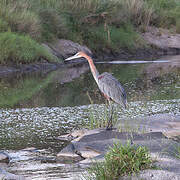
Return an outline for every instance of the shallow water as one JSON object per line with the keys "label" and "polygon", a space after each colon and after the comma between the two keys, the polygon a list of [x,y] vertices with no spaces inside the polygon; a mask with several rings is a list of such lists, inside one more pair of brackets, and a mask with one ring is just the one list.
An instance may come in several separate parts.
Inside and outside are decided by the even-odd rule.
{"label": "shallow water", "polygon": [[[34,73],[22,75],[18,74],[12,77],[0,78],[0,149],[8,151],[12,158],[9,171],[16,174],[22,174],[33,179],[61,179],[70,177],[78,171],[78,167],[50,162],[44,163],[44,158],[50,158],[51,162],[56,157],[56,153],[60,151],[66,144],[57,140],[58,136],[79,128],[88,126],[91,115],[96,119],[102,119],[106,118],[107,109],[104,103],[106,102],[99,92],[98,88],[90,72],[87,64],[82,65],[77,65],[71,68],[65,68],[49,73]],[[180,70],[179,68],[178,61],[173,63],[163,62],[136,64],[97,64],[100,73],[106,71],[111,73],[119,80],[126,90],[128,99],[128,108],[125,110],[117,106],[117,120],[127,118],[134,118],[165,113],[175,115],[180,115]],[[34,147],[38,150],[31,152],[21,150],[28,147]]]}

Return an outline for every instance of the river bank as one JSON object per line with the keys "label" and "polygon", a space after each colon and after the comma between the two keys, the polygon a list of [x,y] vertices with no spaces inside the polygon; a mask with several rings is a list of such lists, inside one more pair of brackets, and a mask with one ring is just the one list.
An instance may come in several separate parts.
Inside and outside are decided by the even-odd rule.
{"label": "river bank", "polygon": [[77,64],[80,64],[87,61],[80,60],[72,63],[64,64],[63,60],[68,57],[71,56],[79,51],[83,51],[87,53],[93,57],[94,61],[111,61],[117,60],[121,61],[125,60],[154,60],[164,56],[173,55],[180,55],[180,34],[171,33],[169,30],[160,28],[149,27],[146,32],[141,34],[141,38],[145,41],[146,47],[142,48],[137,48],[133,50],[123,48],[115,51],[108,49],[102,50],[95,53],[85,45],[81,45],[75,42],[69,40],[61,39],[57,39],[52,43],[46,43],[42,44],[43,48],[47,51],[50,57],[56,59],[55,63],[41,57],[39,61],[34,63],[9,63],[5,65],[0,64],[0,76],[6,76],[15,73],[22,73],[39,72],[43,71],[48,72],[52,71],[60,67],[67,66],[73,66]]}
{"label": "river bank", "polygon": [[[167,50],[161,49],[151,49],[146,50],[142,49],[140,49],[135,52],[137,53],[130,53],[125,51],[120,53],[111,53],[111,52],[104,54],[102,54],[97,57],[97,55],[94,56],[94,61],[97,62],[105,61],[126,60],[145,60],[145,61],[158,59],[161,57],[171,55],[176,55],[180,54],[180,50],[176,49],[171,49]],[[23,64],[14,64],[12,63],[8,65],[0,65],[0,77],[10,76],[14,74],[15,73],[23,74],[35,72],[45,72],[45,73],[53,71],[57,69],[57,68],[61,68],[65,66],[68,67],[72,67],[78,64],[81,64],[87,61],[80,60],[76,62],[73,62],[66,64],[63,62],[61,62],[51,63],[44,60],[44,62],[37,63]]]}

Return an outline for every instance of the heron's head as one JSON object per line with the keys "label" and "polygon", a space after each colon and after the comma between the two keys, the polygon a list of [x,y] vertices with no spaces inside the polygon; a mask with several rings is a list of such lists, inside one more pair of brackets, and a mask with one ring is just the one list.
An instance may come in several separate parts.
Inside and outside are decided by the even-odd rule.
{"label": "heron's head", "polygon": [[87,55],[83,52],[81,51],[72,56],[64,60],[67,61],[79,58],[85,57],[86,59]]}

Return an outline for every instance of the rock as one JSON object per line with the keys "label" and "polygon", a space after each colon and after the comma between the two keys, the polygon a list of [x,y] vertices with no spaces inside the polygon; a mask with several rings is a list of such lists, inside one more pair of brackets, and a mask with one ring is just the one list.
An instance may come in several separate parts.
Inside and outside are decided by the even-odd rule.
{"label": "rock", "polygon": [[[77,138],[72,141],[69,145],[62,150],[59,154],[62,159],[65,155],[69,154],[70,160],[72,163],[72,154],[77,158],[75,162],[78,163],[79,167],[84,168],[89,167],[92,163],[101,162],[104,160],[104,155],[114,143],[126,144],[128,140],[133,144],[140,146],[144,146],[148,148],[151,154],[151,158],[155,160],[155,165],[162,170],[147,170],[140,172],[140,174],[130,177],[126,177],[120,178],[126,180],[131,178],[135,180],[142,179],[150,180],[151,179],[160,180],[158,179],[167,180],[171,179],[178,180],[180,177],[180,160],[176,158],[175,152],[177,152],[176,148],[180,146],[180,143],[174,141],[170,139],[166,138],[162,132],[157,132],[157,127],[151,132],[140,134],[132,132],[131,133],[125,132],[119,132],[115,130],[109,131],[102,129],[88,130],[76,131],[74,134]],[[169,127],[173,127],[178,128],[178,122],[176,125],[175,121],[170,121],[173,123],[167,123],[166,126]],[[153,126],[157,126],[157,122],[155,122],[156,118],[150,118],[151,121],[147,123],[150,124],[153,122]],[[173,120],[177,120],[176,118],[172,118]],[[168,118],[170,122],[169,117],[165,117]]]}
{"label": "rock", "polygon": [[75,138],[81,137],[85,134],[92,132],[87,129],[82,129],[80,130],[75,130],[74,132],[70,133],[72,137],[73,136]]}
{"label": "rock", "polygon": [[116,123],[116,127],[120,127],[121,129],[121,131],[126,131],[125,123],[126,125],[129,121],[129,124],[128,125],[130,129],[135,131],[135,130],[141,133],[148,132],[162,132],[163,134],[164,135],[169,138],[174,138],[175,136],[179,136],[180,128],[180,116],[163,113],[164,114],[158,114],[145,117],[141,117],[135,118],[125,119],[119,120],[117,124]]}
{"label": "rock", "polygon": [[180,55],[176,55],[176,56],[171,57],[165,56],[167,57],[163,57],[157,60],[166,60],[170,61],[166,63],[162,63],[156,64],[158,63],[153,63],[146,66],[143,70],[144,78],[146,78],[148,80],[152,80],[157,77],[161,77],[160,78],[167,74],[173,73],[172,74],[175,72],[179,72],[180,68]]}
{"label": "rock", "polygon": [[15,175],[11,173],[7,172],[3,169],[0,168],[0,180],[25,180],[25,177],[17,175]]}
{"label": "rock", "polygon": [[148,27],[147,30],[147,32],[143,33],[142,36],[147,43],[155,46],[161,49],[170,49],[172,48],[176,49],[180,49],[180,34],[176,34],[174,33],[172,34],[169,30],[160,28],[152,27]]}
{"label": "rock", "polygon": [[84,158],[87,159],[97,157],[99,155],[101,155],[101,153],[95,150],[90,148],[89,148],[87,145],[86,150],[83,150],[79,151],[80,155]]}
{"label": "rock", "polygon": [[61,54],[57,52],[48,46],[47,44],[43,43],[42,45],[54,58],[55,59],[59,59],[59,60],[63,57],[60,55]]}
{"label": "rock", "polygon": [[71,141],[76,137],[74,137],[70,134],[66,134],[64,135],[63,135],[56,137],[56,140],[65,141]]}
{"label": "rock", "polygon": [[10,159],[10,157],[7,153],[3,152],[0,152],[0,163],[9,163]]}
{"label": "rock", "polygon": [[148,180],[179,180],[180,178],[180,176],[175,173],[166,171],[164,170],[145,170],[143,171],[138,175],[130,177],[128,176],[122,177],[119,179],[124,180],[141,180],[139,179]]}
{"label": "rock", "polygon": [[24,149],[21,150],[23,151],[34,152],[38,152],[38,149],[34,147],[28,147]]}
{"label": "rock", "polygon": [[66,58],[73,55],[79,51],[83,51],[86,52],[86,53],[91,55],[92,53],[90,49],[88,47],[80,45],[81,44],[75,43],[72,41],[63,39],[59,39],[53,43],[44,44],[47,46],[53,51],[53,55],[54,54],[58,57]]}
{"label": "rock", "polygon": [[78,162],[82,160],[83,160],[83,158],[77,154],[75,153],[69,152],[65,153],[61,152],[57,154],[57,155],[56,161],[59,163],[73,163]]}
{"label": "rock", "polygon": [[166,136],[166,137],[171,138],[175,140],[180,140],[180,129],[178,130],[170,130],[162,133]]}

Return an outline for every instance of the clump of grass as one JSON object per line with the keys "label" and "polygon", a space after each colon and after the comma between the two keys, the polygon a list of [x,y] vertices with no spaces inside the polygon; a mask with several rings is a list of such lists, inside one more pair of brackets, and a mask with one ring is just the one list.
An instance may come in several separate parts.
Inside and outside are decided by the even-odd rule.
{"label": "clump of grass", "polygon": [[[89,115],[88,119],[89,119],[87,126],[88,129],[105,128],[107,126],[109,118],[110,118],[109,115],[110,115],[107,107],[104,107],[103,112],[100,113],[99,111],[94,108],[91,109],[91,107],[89,111]],[[115,118],[113,115],[113,125],[115,121]]]}
{"label": "clump of grass", "polygon": [[130,144],[130,142],[129,142],[125,145],[121,145],[120,143],[114,144],[114,146],[110,148],[110,149],[105,156],[105,161],[100,163],[96,163],[91,167],[88,170],[88,176],[84,178],[91,180],[89,179],[105,180],[103,179],[113,180],[118,179],[122,176],[126,175],[130,175],[138,173],[142,170],[152,168],[152,159],[150,158],[150,154],[147,148]]}
{"label": "clump of grass", "polygon": [[[103,105],[102,110],[99,110],[99,108],[95,108],[94,106],[89,108],[88,124],[86,124],[87,128],[90,129],[103,128],[107,127],[109,119],[110,119],[111,114],[112,112],[112,122],[114,126],[117,123],[118,119],[118,112],[119,106],[115,106],[114,104],[109,105],[109,104],[107,101],[105,105]],[[95,104],[87,91],[87,95],[91,105]],[[112,110],[112,105],[113,107],[113,113]]]}
{"label": "clump of grass", "polygon": [[31,11],[29,7],[30,7],[28,1],[21,1],[23,2],[17,1],[1,1],[0,6],[1,9],[0,14],[0,18],[1,18],[7,23],[11,30],[11,31],[21,33],[30,35],[32,38],[36,39],[40,39],[41,35],[41,23],[39,18],[37,14]]}
{"label": "clump of grass", "polygon": [[0,33],[0,62],[2,63],[13,62],[24,63],[28,63],[40,60],[42,58],[51,61],[55,61],[54,57],[43,47],[33,40],[28,36],[24,35],[19,35],[15,33],[9,32],[3,32],[5,33]]}
{"label": "clump of grass", "polygon": [[64,38],[67,32],[65,20],[62,16],[59,15],[56,10],[52,9],[44,9],[39,11],[39,15],[41,20],[42,28],[42,39],[46,41],[52,41],[56,38],[54,37]]}
{"label": "clump of grass", "polygon": [[157,26],[169,28],[173,25],[177,26],[176,25],[176,23],[178,23],[180,15],[180,2],[175,0],[174,1],[164,0],[158,0],[160,1],[152,0],[147,0],[147,3],[150,7],[150,4],[153,8],[153,11],[151,23],[152,24]]}
{"label": "clump of grass", "polygon": [[177,146],[176,148],[175,157],[179,159],[180,159],[180,146]]}

